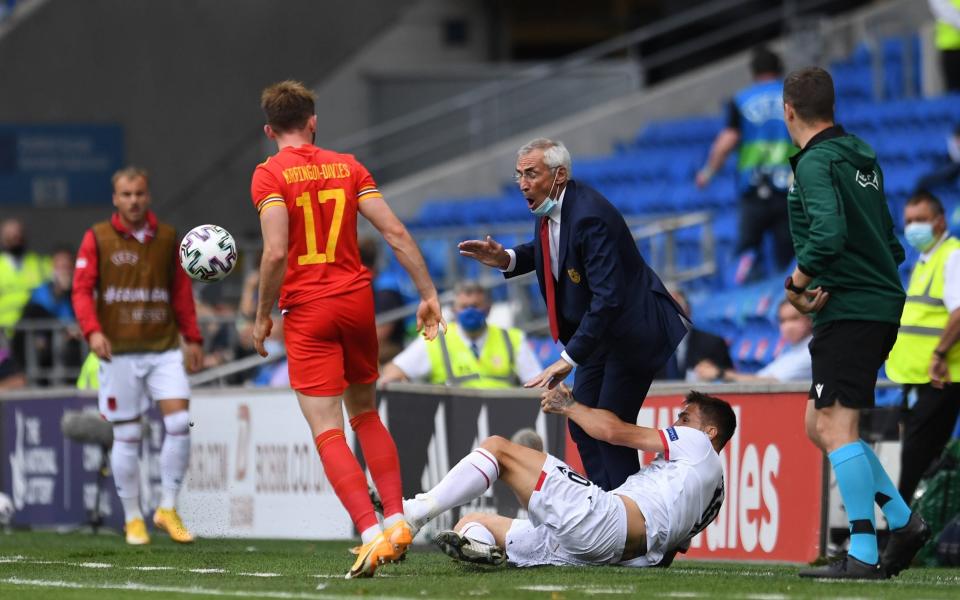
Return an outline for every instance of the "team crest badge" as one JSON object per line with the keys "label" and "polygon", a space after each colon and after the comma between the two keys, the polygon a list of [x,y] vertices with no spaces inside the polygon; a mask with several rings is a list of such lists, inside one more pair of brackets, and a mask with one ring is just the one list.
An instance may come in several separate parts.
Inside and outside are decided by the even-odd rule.
{"label": "team crest badge", "polygon": [[138,256],[136,253],[124,250],[120,250],[113,253],[110,258],[111,262],[116,266],[127,265],[135,265],[138,261]]}
{"label": "team crest badge", "polygon": [[577,270],[573,268],[567,269],[567,273],[571,281],[575,284],[579,284],[581,280],[581,276]]}
{"label": "team crest badge", "polygon": [[879,178],[876,169],[868,173],[862,173],[858,170],[856,174],[856,181],[862,188],[871,187],[879,191]]}

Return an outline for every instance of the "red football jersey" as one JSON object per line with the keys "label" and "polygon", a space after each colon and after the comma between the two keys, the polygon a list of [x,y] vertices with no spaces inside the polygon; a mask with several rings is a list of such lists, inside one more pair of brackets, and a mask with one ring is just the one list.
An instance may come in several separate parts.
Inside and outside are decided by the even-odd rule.
{"label": "red football jersey", "polygon": [[352,156],[324,149],[309,144],[298,147],[286,147],[257,167],[252,178],[251,193],[253,202],[259,212],[285,206],[289,219],[287,268],[280,295],[280,308],[293,306],[315,298],[332,296],[358,289],[370,284],[371,274],[360,261],[357,239],[357,218],[359,201],[382,197],[369,171]]}

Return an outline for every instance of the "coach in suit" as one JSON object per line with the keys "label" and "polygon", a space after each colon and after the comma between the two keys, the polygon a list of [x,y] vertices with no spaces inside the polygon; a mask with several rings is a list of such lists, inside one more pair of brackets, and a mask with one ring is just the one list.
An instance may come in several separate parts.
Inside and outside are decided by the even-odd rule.
{"label": "coach in suit", "polygon": [[[515,177],[532,213],[537,216],[533,240],[508,250],[491,238],[463,241],[459,246],[461,254],[502,270],[508,279],[535,270],[545,299],[552,337],[565,345],[561,358],[525,385],[529,387],[555,387],[577,366],[573,394],[587,406],[609,410],[626,422],[635,424],[638,412],[656,372],[665,364],[686,332],[687,325],[681,311],[653,270],[645,263],[620,212],[594,189],[570,179],[571,163],[569,152],[561,143],[542,138],[531,141],[519,150]],[[573,422],[568,423],[589,478],[604,489],[613,489],[639,469],[637,451],[594,440]]]}

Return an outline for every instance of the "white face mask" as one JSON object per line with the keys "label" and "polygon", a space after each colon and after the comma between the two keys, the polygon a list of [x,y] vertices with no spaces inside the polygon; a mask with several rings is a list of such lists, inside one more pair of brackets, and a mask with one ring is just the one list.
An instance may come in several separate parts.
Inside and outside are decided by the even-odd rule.
{"label": "white face mask", "polygon": [[544,200],[542,203],[535,208],[531,209],[532,214],[538,217],[544,217],[550,214],[550,213],[558,203],[558,200],[553,198],[549,195],[553,190],[559,173],[559,167],[557,167],[554,179],[548,192],[548,196]]}

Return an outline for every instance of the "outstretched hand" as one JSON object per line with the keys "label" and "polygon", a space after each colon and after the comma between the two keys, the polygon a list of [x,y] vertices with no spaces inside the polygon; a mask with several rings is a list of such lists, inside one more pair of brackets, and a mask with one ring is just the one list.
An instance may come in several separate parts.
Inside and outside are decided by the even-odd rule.
{"label": "outstretched hand", "polygon": [[425,339],[429,341],[435,339],[439,333],[445,333],[446,329],[446,323],[443,317],[438,298],[435,295],[427,299],[421,300],[416,314],[417,324],[417,331],[421,332]]}
{"label": "outstretched hand", "polygon": [[562,382],[573,369],[572,365],[562,358],[561,358],[548,367],[538,376],[523,385],[527,388],[532,388],[536,387],[552,389]]}
{"label": "outstretched hand", "polygon": [[458,245],[460,255],[477,260],[485,265],[501,269],[506,269],[510,262],[510,258],[503,245],[495,241],[489,234],[484,240],[468,240],[460,242]]}
{"label": "outstretched hand", "polygon": [[258,316],[255,321],[252,335],[255,350],[261,357],[267,357],[268,353],[264,345],[265,339],[270,336],[273,325],[272,317],[268,315],[264,317]]}

